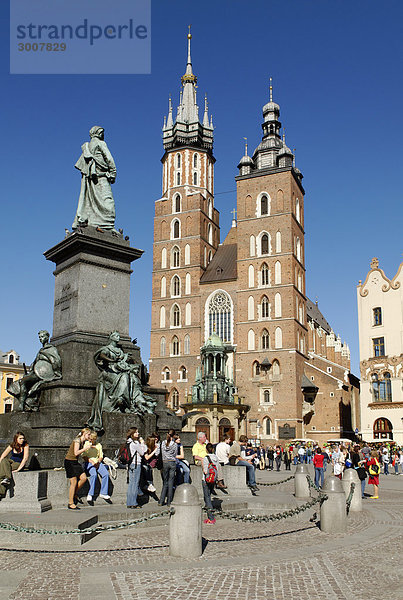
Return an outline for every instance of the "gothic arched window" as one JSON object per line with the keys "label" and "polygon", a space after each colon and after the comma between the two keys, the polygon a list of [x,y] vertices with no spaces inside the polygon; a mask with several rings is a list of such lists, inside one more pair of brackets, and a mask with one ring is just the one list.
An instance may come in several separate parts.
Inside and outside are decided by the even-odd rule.
{"label": "gothic arched window", "polygon": [[177,168],[180,168],[181,166],[181,155],[179,154],[178,153],[176,157],[177,161]]}
{"label": "gothic arched window", "polygon": [[261,214],[263,216],[268,214],[268,199],[266,195],[263,195],[261,198],[260,202]]}
{"label": "gothic arched window", "polygon": [[165,337],[161,337],[160,344],[160,355],[161,357],[165,356],[166,352],[166,341]]}
{"label": "gothic arched window", "polygon": [[172,355],[174,356],[178,356],[179,354],[179,340],[177,336],[174,336],[172,339]]}
{"label": "gothic arched window", "polygon": [[269,239],[267,234],[263,234],[261,238],[261,254],[268,254],[269,252]]}
{"label": "gothic arched window", "polygon": [[266,263],[263,263],[262,267],[261,268],[261,282],[262,286],[266,286],[270,285],[270,274],[268,266]]}
{"label": "gothic arched window", "polygon": [[176,275],[175,275],[172,280],[171,287],[171,292],[172,296],[176,297],[180,296],[180,280],[178,276]]}
{"label": "gothic arched window", "polygon": [[178,219],[176,219],[173,224],[172,229],[172,235],[173,239],[178,239],[180,236],[180,223]]}
{"label": "gothic arched window", "polygon": [[260,364],[258,361],[254,361],[253,365],[252,366],[252,375],[255,376],[259,376],[260,374]]}
{"label": "gothic arched window", "polygon": [[178,410],[179,406],[179,394],[178,390],[174,388],[171,393],[171,406],[173,410]]}
{"label": "gothic arched window", "polygon": [[186,335],[184,339],[184,353],[185,355],[189,355],[190,353],[190,336],[188,335]]}
{"label": "gothic arched window", "polygon": [[267,435],[271,435],[271,420],[268,416],[265,421],[265,434]]}
{"label": "gothic arched window", "polygon": [[179,186],[181,183],[181,176],[180,172],[177,172],[177,185]]}
{"label": "gothic arched window", "polygon": [[193,185],[198,185],[198,179],[197,172],[194,172],[193,175]]}
{"label": "gothic arched window", "polygon": [[270,305],[267,296],[263,296],[261,303],[261,317],[264,318],[269,318],[270,316]]}
{"label": "gothic arched window", "polygon": [[207,313],[207,320],[208,326],[206,334],[208,338],[214,331],[220,337],[223,342],[230,343],[232,338],[232,304],[229,295],[224,291],[218,291],[208,300]]}
{"label": "gothic arched window", "polygon": [[180,310],[178,305],[176,304],[175,304],[172,309],[172,313],[171,324],[173,327],[179,327],[180,325]]}
{"label": "gothic arched window", "polygon": [[261,336],[261,349],[269,349],[270,341],[268,330],[264,329]]}
{"label": "gothic arched window", "polygon": [[176,194],[174,201],[174,212],[177,213],[181,212],[181,199],[179,194]]}
{"label": "gothic arched window", "polygon": [[166,367],[163,372],[163,377],[165,381],[170,381],[171,379],[171,375],[170,371],[168,367]]}
{"label": "gothic arched window", "polygon": [[180,265],[180,251],[178,247],[179,246],[174,246],[172,250],[171,258],[172,258],[171,262],[171,266],[174,268],[179,267]]}

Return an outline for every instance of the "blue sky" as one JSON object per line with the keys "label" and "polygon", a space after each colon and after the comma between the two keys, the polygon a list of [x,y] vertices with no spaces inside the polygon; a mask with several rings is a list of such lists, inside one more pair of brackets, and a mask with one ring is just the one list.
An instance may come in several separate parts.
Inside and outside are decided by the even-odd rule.
{"label": "blue sky", "polygon": [[132,276],[131,335],[138,338],[145,363],[149,357],[149,344],[154,201],[161,195],[161,128],[170,92],[176,107],[181,76],[185,69],[187,24],[192,23],[192,50],[194,70],[198,77],[198,98],[200,107],[206,91],[215,126],[215,177],[216,205],[221,214],[221,239],[225,237],[236,200],[234,178],[246,135],[251,149],[259,145],[263,105],[268,99],[268,78],[273,76],[274,98],[279,104],[289,146],[296,149],[296,164],[304,173],[307,289],[337,333],[351,345],[353,370],[359,375],[356,284],[366,276],[372,256],[378,256],[387,276],[393,277],[402,259],[402,197],[401,193],[402,135],[401,103],[403,98],[401,31],[403,8],[400,0],[382,3],[369,0],[297,0],[241,2],[237,0],[192,2],[152,0],[152,75],[30,75],[9,75],[9,15],[6,1],[0,5],[1,162],[2,166],[0,348],[17,350],[28,364],[38,348],[36,332],[44,327],[51,330],[54,286],[53,265],[45,260],[42,253],[61,239],[74,218],[81,178],[73,166],[93,124],[105,126],[107,141],[117,163],[118,178],[114,188],[118,227],[123,227],[133,245],[145,251]]}

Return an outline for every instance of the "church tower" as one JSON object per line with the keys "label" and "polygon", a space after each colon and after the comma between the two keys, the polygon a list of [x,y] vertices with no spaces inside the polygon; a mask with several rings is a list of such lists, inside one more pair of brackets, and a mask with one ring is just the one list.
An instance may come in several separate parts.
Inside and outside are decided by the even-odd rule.
{"label": "church tower", "polygon": [[150,358],[150,379],[153,384],[163,386],[167,389],[169,407],[177,409],[194,382],[196,366],[204,340],[201,339],[201,314],[199,281],[220,243],[219,214],[214,207],[214,182],[213,123],[208,114],[208,104],[205,96],[203,120],[200,119],[196,96],[197,78],[193,72],[191,53],[191,35],[189,27],[186,71],[182,77],[178,108],[174,119],[171,97],[169,103],[168,117],[164,118],[163,133],[164,154],[162,158],[162,196],[155,204],[153,260],[152,316]]}
{"label": "church tower", "polygon": [[303,176],[295,166],[293,154],[285,142],[285,134],[281,138],[280,107],[273,100],[271,80],[269,102],[263,107],[262,140],[250,158],[246,144],[245,153],[238,166],[237,187],[237,231],[238,245],[237,266],[238,282],[237,305],[237,386],[246,393],[246,400],[252,407],[249,421],[256,424],[249,433],[249,437],[272,436],[279,440],[281,428],[289,426],[294,435],[302,435],[302,405],[304,400],[301,384],[307,352],[306,345],[307,330],[305,308],[304,217],[304,192],[301,181]]}

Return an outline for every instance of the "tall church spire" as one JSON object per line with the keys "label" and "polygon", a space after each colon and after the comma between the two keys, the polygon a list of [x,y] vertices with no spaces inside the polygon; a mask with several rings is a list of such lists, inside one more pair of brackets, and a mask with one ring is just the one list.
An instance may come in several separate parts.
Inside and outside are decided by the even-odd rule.
{"label": "tall church spire", "polygon": [[169,106],[169,112],[166,124],[163,130],[163,143],[166,150],[176,147],[187,145],[197,146],[212,151],[213,143],[213,130],[212,121],[209,124],[208,107],[206,99],[203,120],[201,124],[199,117],[199,108],[197,104],[196,91],[197,78],[193,72],[193,68],[191,54],[191,44],[192,36],[189,25],[189,32],[187,36],[187,60],[185,73],[181,78],[181,87],[179,104],[175,121],[173,121],[171,102]]}

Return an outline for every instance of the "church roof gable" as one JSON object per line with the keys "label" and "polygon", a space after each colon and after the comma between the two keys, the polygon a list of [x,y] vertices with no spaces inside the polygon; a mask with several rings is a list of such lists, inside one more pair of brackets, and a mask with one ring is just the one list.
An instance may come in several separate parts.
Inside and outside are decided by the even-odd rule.
{"label": "church roof gable", "polygon": [[237,244],[224,244],[218,247],[218,249],[201,278],[199,283],[209,283],[222,281],[233,280],[237,278]]}

